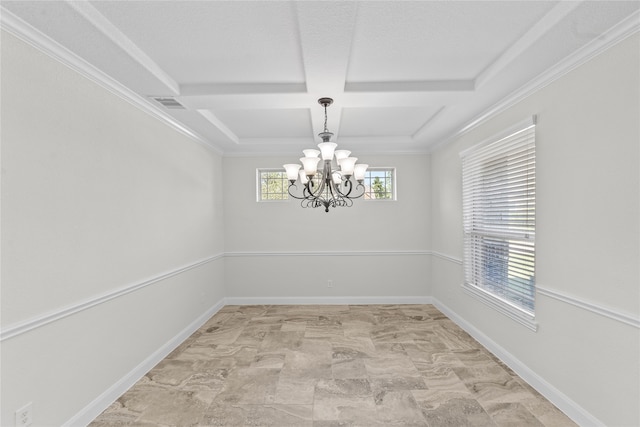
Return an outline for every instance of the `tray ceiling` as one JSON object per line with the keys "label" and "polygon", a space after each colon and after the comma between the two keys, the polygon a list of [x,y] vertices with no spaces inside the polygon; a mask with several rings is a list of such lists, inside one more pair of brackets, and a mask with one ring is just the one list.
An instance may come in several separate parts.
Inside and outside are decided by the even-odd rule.
{"label": "tray ceiling", "polygon": [[[197,139],[228,155],[293,153],[313,145],[323,125],[323,111],[316,99],[327,96],[336,100],[328,111],[328,125],[340,147],[371,153],[426,152],[468,128],[498,106],[554,69],[560,74],[567,59],[593,50],[612,38],[638,31],[639,1],[629,1],[184,1],[2,1],[2,27],[17,35],[51,43],[117,82],[142,105],[164,116]],[[184,108],[166,108],[156,98],[173,99]]]}

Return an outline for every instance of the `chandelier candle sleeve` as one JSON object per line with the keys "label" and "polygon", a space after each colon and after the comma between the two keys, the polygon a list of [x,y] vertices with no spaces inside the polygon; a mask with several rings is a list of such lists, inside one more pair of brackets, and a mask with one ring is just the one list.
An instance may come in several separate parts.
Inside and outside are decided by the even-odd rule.
{"label": "chandelier candle sleeve", "polygon": [[[322,98],[317,101],[323,106],[325,119],[323,132],[318,135],[322,141],[318,146],[320,151],[313,149],[302,150],[305,157],[300,158],[302,165],[294,164],[288,164],[284,165],[290,184],[288,190],[290,196],[301,201],[301,206],[307,208],[324,207],[326,213],[332,207],[349,207],[353,205],[353,199],[362,197],[365,193],[364,178],[368,164],[356,164],[357,157],[349,157],[351,152],[347,150],[336,150],[337,144],[329,141],[333,135],[327,128],[327,107],[333,103],[332,98]],[[318,172],[318,164],[322,155],[323,167],[318,177],[313,178]],[[340,167],[340,171],[334,168],[334,164]]]}

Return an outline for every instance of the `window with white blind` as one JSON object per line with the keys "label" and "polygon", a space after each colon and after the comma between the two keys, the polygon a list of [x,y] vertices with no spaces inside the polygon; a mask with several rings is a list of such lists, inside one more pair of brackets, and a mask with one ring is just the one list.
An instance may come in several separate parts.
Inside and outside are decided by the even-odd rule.
{"label": "window with white blind", "polygon": [[461,153],[462,165],[464,250],[464,288],[469,293],[530,328],[536,330],[534,311],[535,305],[535,117],[507,132],[505,136],[499,136]]}

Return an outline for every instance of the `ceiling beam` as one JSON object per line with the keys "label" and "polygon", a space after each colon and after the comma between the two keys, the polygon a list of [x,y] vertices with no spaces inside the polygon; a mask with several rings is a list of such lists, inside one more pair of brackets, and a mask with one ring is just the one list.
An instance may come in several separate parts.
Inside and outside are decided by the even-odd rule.
{"label": "ceiling beam", "polygon": [[[327,110],[331,118],[328,128],[338,137],[340,125],[342,103],[341,96],[344,91],[356,21],[357,9],[357,2],[333,2],[329,8],[322,2],[296,2],[295,7],[298,20],[298,28],[307,92],[317,99],[323,97],[329,97],[334,99],[334,104]],[[309,105],[314,136],[323,131],[324,119],[324,109],[318,105]]]}
{"label": "ceiling beam", "polygon": [[584,0],[578,0],[574,1],[561,1],[548,12],[521,37],[510,46],[476,77],[475,82],[475,86],[479,88],[509,65],[541,38],[549,33],[551,29],[567,16],[581,4]]}
{"label": "ceiling beam", "polygon": [[211,111],[207,110],[196,110],[206,119],[220,132],[231,142],[235,144],[239,144],[240,140],[238,136],[230,129],[216,116]]}
{"label": "ceiling beam", "polygon": [[171,95],[177,95],[180,89],[178,83],[172,78],[140,48],[111,22],[86,0],[66,0],[67,4],[90,23],[116,45],[152,75],[167,88]]}
{"label": "ceiling beam", "polygon": [[472,91],[476,88],[474,80],[432,80],[430,81],[398,81],[376,82],[347,82],[345,86],[345,92],[425,92],[448,91]]}
{"label": "ceiling beam", "polygon": [[[286,93],[212,94],[204,94],[182,95],[175,98],[188,109],[192,110],[199,109],[217,110],[222,109],[297,109],[302,108],[315,110],[317,116],[324,120],[323,109],[318,105],[316,95],[304,93]],[[335,110],[345,108],[372,108],[380,106],[389,107],[421,107],[465,102],[474,92],[468,91],[403,92],[399,91],[371,91],[367,92],[345,92],[338,97],[334,99],[334,104],[327,110],[333,125],[337,119]]]}
{"label": "ceiling beam", "polygon": [[196,84],[180,84],[180,96],[187,96],[212,95],[243,95],[266,94],[278,95],[285,94],[307,93],[306,86],[304,83],[226,83],[222,84],[218,83],[200,83]]}

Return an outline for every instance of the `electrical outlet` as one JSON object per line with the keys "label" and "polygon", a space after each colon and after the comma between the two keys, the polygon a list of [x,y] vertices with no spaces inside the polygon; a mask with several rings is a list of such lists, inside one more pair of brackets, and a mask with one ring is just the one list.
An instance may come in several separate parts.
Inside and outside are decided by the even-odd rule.
{"label": "electrical outlet", "polygon": [[16,420],[15,421],[16,427],[27,427],[32,425],[32,402],[30,402],[18,410],[16,410],[15,415]]}
{"label": "electrical outlet", "polygon": [[329,279],[327,283],[327,287],[330,288],[334,287],[333,286],[333,280],[331,279]]}

